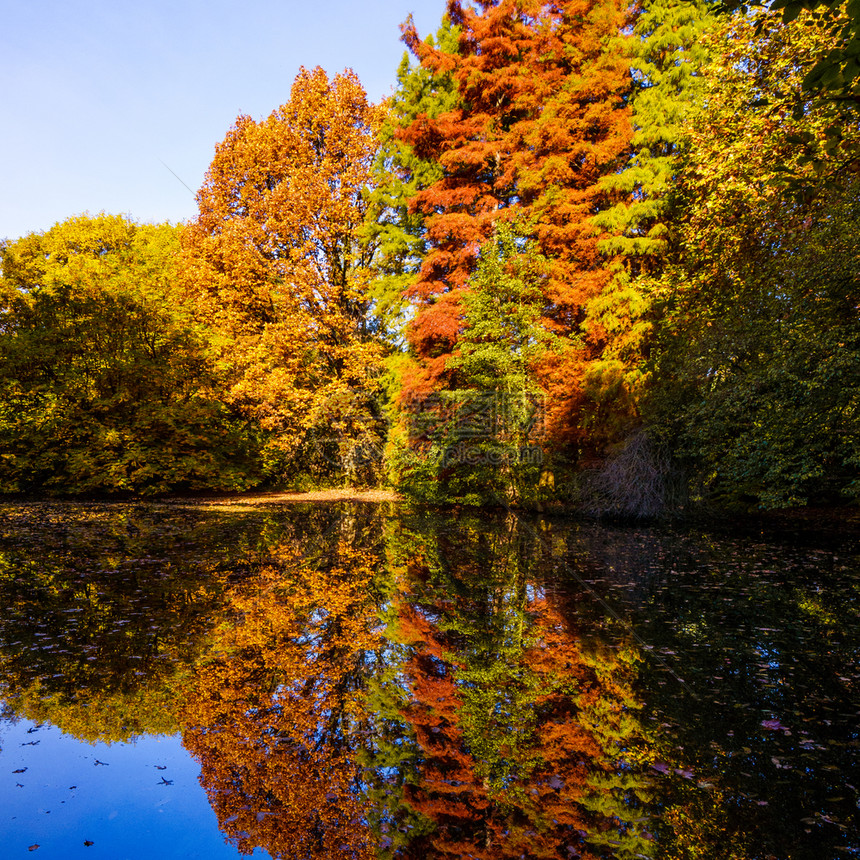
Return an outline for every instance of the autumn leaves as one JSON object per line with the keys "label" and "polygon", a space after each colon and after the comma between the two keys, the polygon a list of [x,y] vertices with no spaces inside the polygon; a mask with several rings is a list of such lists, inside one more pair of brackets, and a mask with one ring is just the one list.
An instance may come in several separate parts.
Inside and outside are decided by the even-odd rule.
{"label": "autumn leaves", "polygon": [[325,431],[332,453],[348,470],[354,446],[378,441],[373,401],[378,392],[379,340],[373,337],[367,286],[371,250],[360,240],[368,206],[364,194],[370,182],[380,110],[370,105],[356,76],[348,72],[329,80],[323,70],[302,71],[293,85],[290,100],[261,123],[241,116],[218,149],[199,195],[200,215],[182,234],[186,292],[214,333],[214,358],[221,375],[225,400],[272,432],[279,447],[295,451],[317,431]]}
{"label": "autumn leaves", "polygon": [[[633,482],[625,465],[651,450],[641,472],[692,486],[696,495],[774,505],[858,495],[858,425],[856,257],[856,119],[854,106],[803,90],[803,70],[827,49],[832,33],[811,14],[789,24],[768,13],[719,19],[708,6],[681,0],[651,0],[633,11],[617,0],[489,0],[466,5],[452,0],[437,35],[422,41],[409,21],[402,32],[415,61],[403,60],[393,96],[372,106],[355,74],[302,69],[286,102],[261,121],[240,116],[218,147],[198,197],[199,215],[181,228],[142,226],[117,218],[75,219],[5,247],[0,295],[0,429],[8,443],[0,463],[0,492],[127,493],[388,482],[427,501],[526,504],[560,500],[586,506],[609,472]],[[655,497],[655,484],[633,494],[613,493],[613,513],[650,516],[634,498]],[[463,429],[480,403],[502,404],[469,443],[462,457]],[[540,401],[545,430],[539,439],[528,430]],[[822,346],[813,369],[799,343]],[[802,423],[823,429],[822,444],[812,445]]]}

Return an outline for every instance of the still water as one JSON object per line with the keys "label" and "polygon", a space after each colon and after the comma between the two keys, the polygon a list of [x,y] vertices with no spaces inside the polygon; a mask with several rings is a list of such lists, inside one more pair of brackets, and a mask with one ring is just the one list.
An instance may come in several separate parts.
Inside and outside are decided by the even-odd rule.
{"label": "still water", "polygon": [[399,505],[338,504],[257,508],[166,505],[0,505],[0,855],[4,858],[336,858],[811,858],[848,858],[860,855],[860,549],[856,538],[713,529],[620,527],[492,512],[432,512]]}

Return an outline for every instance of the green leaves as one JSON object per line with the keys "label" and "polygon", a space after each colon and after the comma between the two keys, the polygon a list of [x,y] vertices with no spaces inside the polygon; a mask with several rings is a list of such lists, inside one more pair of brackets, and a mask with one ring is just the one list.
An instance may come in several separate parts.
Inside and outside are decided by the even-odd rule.
{"label": "green leaves", "polygon": [[[828,40],[827,32],[806,21],[747,41],[755,25],[743,21],[727,26],[717,61],[720,72],[708,82],[708,109],[693,120],[690,149],[679,175],[678,199],[683,202],[683,222],[678,224],[675,256],[660,287],[650,415],[673,440],[704,495],[719,503],[776,507],[839,500],[856,492],[858,368],[857,205],[857,181],[833,173],[826,162],[842,139],[855,146],[856,130],[837,127],[827,106],[804,99],[801,85],[804,63]],[[770,107],[759,114],[739,114],[737,107],[754,96],[767,98]],[[792,172],[799,185],[786,185],[785,173]]]}
{"label": "green leaves", "polygon": [[402,475],[403,490],[422,499],[431,491],[437,500],[458,500],[471,504],[532,501],[541,492],[538,485],[543,457],[541,446],[544,417],[544,392],[535,379],[534,368],[547,353],[556,347],[558,338],[546,329],[541,317],[544,304],[541,287],[547,271],[547,262],[531,243],[526,242],[507,225],[498,225],[494,238],[482,246],[477,269],[463,298],[464,313],[457,351],[446,363],[451,375],[450,388],[436,396],[435,409],[404,416],[412,425],[412,443],[417,450]]}
{"label": "green leaves", "polygon": [[158,493],[173,489],[244,488],[258,480],[248,458],[254,442],[221,404],[208,395],[211,375],[194,322],[184,316],[172,280],[177,241],[174,227],[138,225],[122,217],[103,216],[71,218],[43,234],[32,234],[7,246],[3,259],[3,327],[0,333],[0,429],[4,442],[0,468],[0,492],[67,494],[96,493]]}

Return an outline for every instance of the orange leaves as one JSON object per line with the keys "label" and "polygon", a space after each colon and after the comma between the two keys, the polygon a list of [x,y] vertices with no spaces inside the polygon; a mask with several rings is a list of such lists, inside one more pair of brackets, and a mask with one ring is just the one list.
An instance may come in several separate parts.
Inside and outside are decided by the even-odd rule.
{"label": "orange leaves", "polygon": [[374,369],[380,360],[380,349],[368,335],[367,265],[371,251],[359,239],[366,208],[364,194],[369,182],[381,112],[370,104],[356,76],[348,71],[329,80],[323,69],[302,70],[293,84],[290,100],[260,122],[241,116],[220,145],[198,196],[200,215],[183,233],[186,290],[213,331],[213,345],[228,401],[279,434],[284,447],[297,446],[325,410],[334,389],[344,384],[358,390],[354,399],[360,404],[375,395]]}
{"label": "orange leaves", "polygon": [[[435,117],[420,114],[401,134],[420,157],[434,159],[444,172],[439,179],[413,196],[409,210],[425,214],[428,251],[418,279],[408,292],[421,302],[410,329],[410,340],[424,366],[425,374],[442,386],[443,357],[455,351],[460,323],[460,290],[468,287],[481,247],[493,233],[497,220],[515,221],[521,231],[536,238],[540,250],[552,260],[545,287],[545,318],[561,333],[578,338],[588,303],[606,287],[609,277],[590,219],[609,202],[598,182],[626,154],[632,134],[625,99],[630,85],[629,60],[619,42],[626,12],[619,0],[583,0],[558,4],[488,0],[473,7],[449,2],[448,13],[460,29],[456,55],[420,42],[410,21],[404,28],[404,40],[425,67],[437,73],[448,69],[456,81],[461,106]],[[590,342],[589,354],[599,353],[600,341]]]}
{"label": "orange leaves", "polygon": [[203,782],[223,829],[244,853],[261,846],[273,856],[294,856],[370,858],[373,854],[365,824],[365,803],[357,788],[357,727],[366,718],[360,669],[366,653],[377,646],[374,608],[367,598],[376,560],[341,544],[336,564],[325,570],[291,562],[288,550],[277,567],[265,568],[253,581],[236,587],[230,599],[235,621],[219,631],[213,652],[218,655],[199,670],[183,708],[184,743],[201,761]]}

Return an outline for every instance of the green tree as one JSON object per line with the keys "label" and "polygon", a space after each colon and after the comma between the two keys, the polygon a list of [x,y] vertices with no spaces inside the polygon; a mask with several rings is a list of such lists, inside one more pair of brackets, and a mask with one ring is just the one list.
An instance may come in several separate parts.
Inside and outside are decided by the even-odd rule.
{"label": "green tree", "polygon": [[463,323],[457,351],[447,362],[452,372],[450,386],[435,399],[405,405],[403,417],[411,426],[413,444],[402,475],[403,487],[416,496],[478,503],[521,502],[535,501],[545,453],[542,448],[545,413],[545,393],[534,378],[534,367],[558,340],[542,323],[543,289],[549,266],[533,245],[517,237],[509,225],[498,226],[495,237],[482,247],[480,260],[463,299]]}
{"label": "green tree", "polygon": [[666,251],[670,196],[680,151],[688,142],[685,131],[689,119],[702,102],[702,69],[708,58],[707,44],[702,40],[703,35],[715,27],[717,20],[704,0],[647,0],[638,13],[633,30],[631,67],[635,86],[630,98],[633,132],[629,162],[621,171],[605,176],[601,182],[605,187],[625,193],[615,205],[596,215],[593,223],[605,233],[600,243],[603,252],[623,254],[630,273],[636,276],[642,269],[653,271]]}
{"label": "green tree", "polygon": [[8,244],[3,250],[0,286],[0,432],[5,440],[0,458],[0,492],[63,493],[163,492],[172,489],[243,488],[259,480],[252,461],[253,442],[211,392],[211,369],[203,352],[203,341],[180,304],[175,288],[176,229],[168,225],[141,225],[121,216],[79,216]]}
{"label": "green tree", "polygon": [[[653,358],[654,387],[649,416],[665,429],[703,490],[722,501],[777,506],[838,499],[842,493],[856,498],[858,488],[860,375],[857,262],[858,184],[849,174],[836,179],[828,167],[840,158],[829,146],[830,108],[803,90],[804,71],[830,38],[828,27],[813,15],[803,15],[786,27],[774,13],[760,12],[757,16],[727,21],[713,38],[705,107],[691,122],[688,153],[678,174],[679,219],[673,260],[657,283],[659,335]],[[800,177],[808,194],[798,197],[784,183],[786,173]],[[857,127],[843,131],[849,142],[858,140]],[[766,113],[745,109],[766,100]]]}

